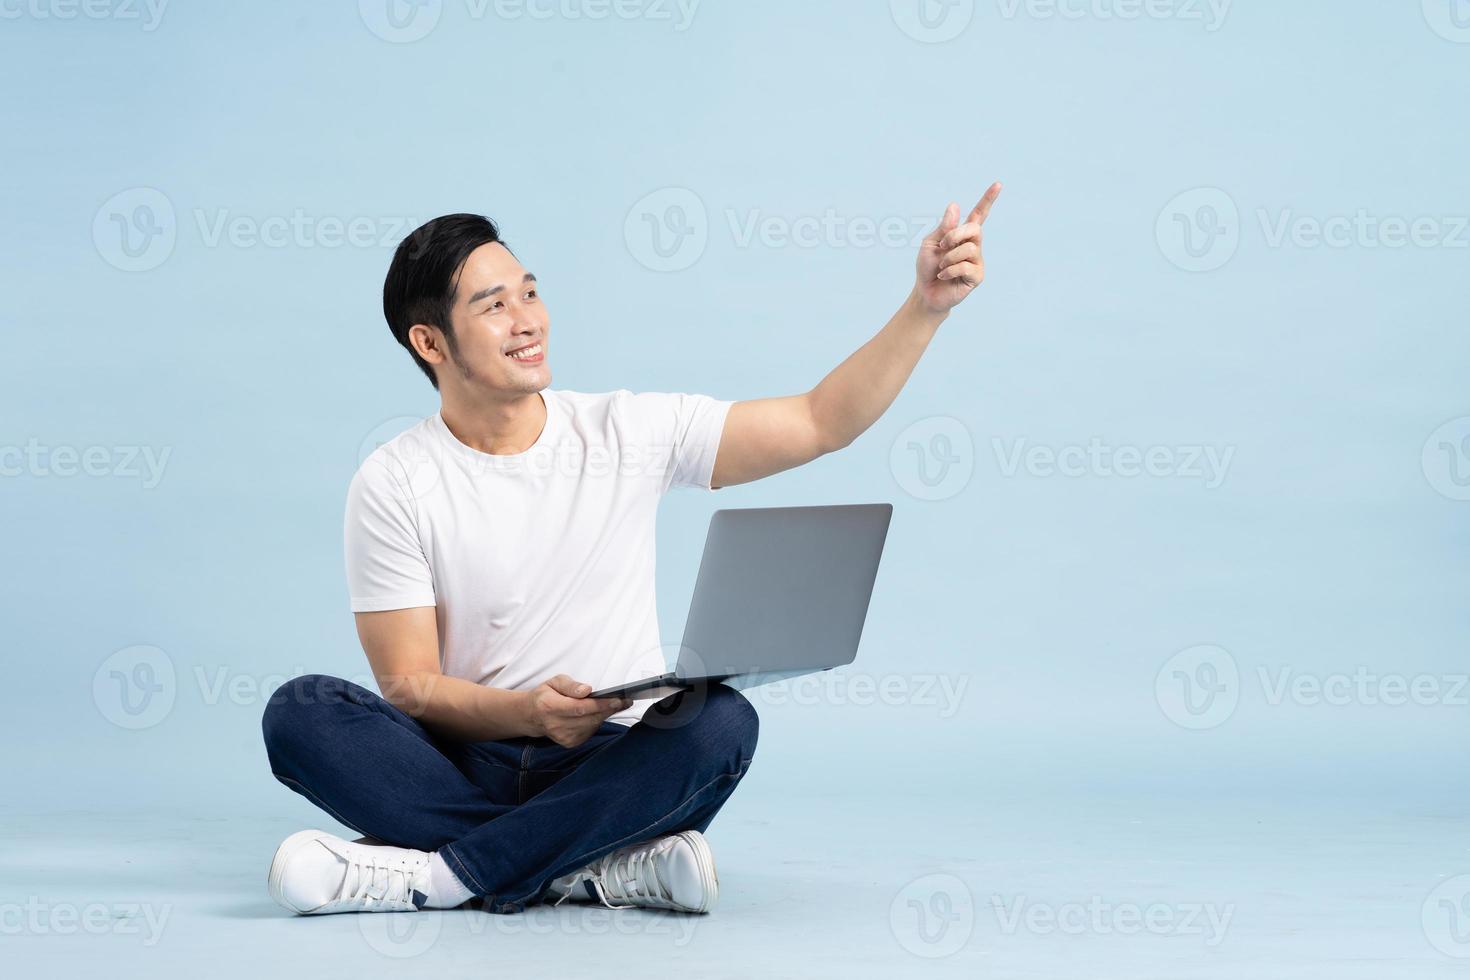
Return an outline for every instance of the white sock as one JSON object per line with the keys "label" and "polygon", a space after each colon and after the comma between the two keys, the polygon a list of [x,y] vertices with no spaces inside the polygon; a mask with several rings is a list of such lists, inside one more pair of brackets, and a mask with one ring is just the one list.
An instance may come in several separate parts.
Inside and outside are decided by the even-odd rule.
{"label": "white sock", "polygon": [[577,873],[573,872],[556,879],[549,883],[548,890],[550,895],[554,898],[558,898],[566,894],[572,890],[572,886],[575,880]]}
{"label": "white sock", "polygon": [[431,853],[429,865],[431,879],[429,892],[424,907],[434,909],[445,909],[454,908],[474,897],[474,893],[461,882],[441,856],[436,852]]}
{"label": "white sock", "polygon": [[597,901],[597,895],[589,883],[592,872],[592,865],[549,882],[548,893],[551,898],[559,900],[564,897],[573,901]]}

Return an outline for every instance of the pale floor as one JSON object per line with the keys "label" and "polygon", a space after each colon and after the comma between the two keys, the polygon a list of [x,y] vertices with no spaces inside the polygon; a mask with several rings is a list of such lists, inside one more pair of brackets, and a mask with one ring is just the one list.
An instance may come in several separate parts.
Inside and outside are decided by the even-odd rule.
{"label": "pale floor", "polygon": [[1388,800],[1356,804],[1285,805],[1270,801],[1015,796],[976,803],[847,799],[792,802],[756,792],[722,815],[710,833],[721,871],[722,901],[715,915],[700,917],[567,906],[507,917],[467,911],[297,918],[276,909],[265,893],[266,864],[278,840],[301,825],[299,811],[267,800],[257,816],[4,812],[5,841],[0,864],[0,946],[7,976],[186,977],[688,976],[1102,978],[1305,977],[1387,980],[1464,976],[1470,963],[1470,859],[1464,814],[1419,812]]}

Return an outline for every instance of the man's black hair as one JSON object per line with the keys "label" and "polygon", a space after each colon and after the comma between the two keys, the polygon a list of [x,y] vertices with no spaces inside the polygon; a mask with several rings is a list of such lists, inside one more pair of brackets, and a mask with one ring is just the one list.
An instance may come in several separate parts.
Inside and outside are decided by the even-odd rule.
{"label": "man's black hair", "polygon": [[395,252],[384,283],[383,298],[384,315],[395,339],[406,348],[437,390],[438,384],[433,368],[419,356],[409,340],[411,326],[421,323],[438,327],[445,335],[451,354],[456,351],[450,316],[461,270],[468,256],[482,244],[502,243],[496,223],[485,216],[461,213],[438,217],[419,227],[400,243]]}

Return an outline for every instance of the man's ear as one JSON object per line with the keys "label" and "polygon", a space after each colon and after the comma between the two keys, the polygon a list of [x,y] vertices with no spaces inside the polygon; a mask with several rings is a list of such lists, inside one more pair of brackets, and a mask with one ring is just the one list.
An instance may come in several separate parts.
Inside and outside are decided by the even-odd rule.
{"label": "man's ear", "polygon": [[415,324],[409,329],[408,338],[413,348],[424,361],[435,366],[443,364],[448,360],[446,339],[442,331],[437,327],[424,324]]}

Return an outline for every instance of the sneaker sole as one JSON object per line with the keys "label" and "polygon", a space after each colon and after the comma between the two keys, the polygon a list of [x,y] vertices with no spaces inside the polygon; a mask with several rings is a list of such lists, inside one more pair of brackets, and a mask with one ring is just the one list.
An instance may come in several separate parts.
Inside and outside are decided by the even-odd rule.
{"label": "sneaker sole", "polygon": [[299,915],[311,914],[310,912],[296,908],[283,897],[282,882],[286,864],[292,856],[303,847],[329,834],[319,830],[305,830],[290,835],[279,845],[273,857],[268,874],[268,890],[273,900],[282,907]]}
{"label": "sneaker sole", "polygon": [[686,831],[675,835],[690,845],[694,852],[703,879],[706,883],[705,900],[701,907],[688,910],[696,914],[705,914],[713,910],[718,901],[719,891],[718,879],[712,851],[703,835],[696,831]]}

